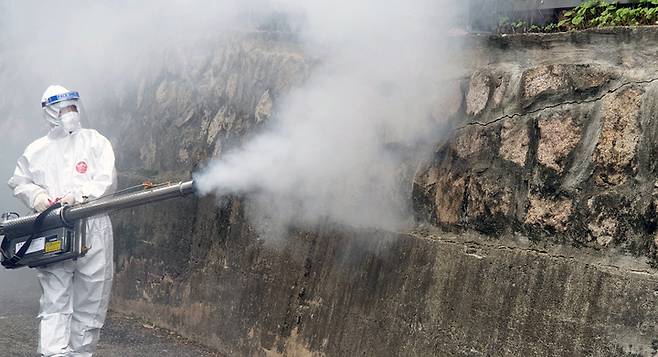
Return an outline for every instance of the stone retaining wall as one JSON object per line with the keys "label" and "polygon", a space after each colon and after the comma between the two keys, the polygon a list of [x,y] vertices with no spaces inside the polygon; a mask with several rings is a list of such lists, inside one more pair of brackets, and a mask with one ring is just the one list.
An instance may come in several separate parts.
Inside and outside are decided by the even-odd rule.
{"label": "stone retaining wall", "polygon": [[[114,214],[116,274],[112,308],[138,315],[214,347],[229,356],[294,356],[595,355],[599,356],[652,355],[658,352],[658,330],[654,305],[658,295],[658,275],[652,267],[656,229],[657,78],[658,31],[654,29],[621,29],[585,33],[471,38],[467,74],[457,74],[448,85],[454,93],[437,115],[448,120],[455,133],[439,143],[431,161],[417,173],[411,198],[419,226],[411,232],[365,231],[325,225],[309,231],[294,230],[280,246],[267,245],[244,219],[249,197],[193,198]],[[158,178],[186,177],[199,164],[243,142],[269,120],[279,97],[307,77],[315,63],[291,40],[262,35],[223,39],[207,47],[208,51],[171,53],[146,74],[139,88],[123,91],[102,115],[119,119],[105,129],[117,149],[122,185]]]}

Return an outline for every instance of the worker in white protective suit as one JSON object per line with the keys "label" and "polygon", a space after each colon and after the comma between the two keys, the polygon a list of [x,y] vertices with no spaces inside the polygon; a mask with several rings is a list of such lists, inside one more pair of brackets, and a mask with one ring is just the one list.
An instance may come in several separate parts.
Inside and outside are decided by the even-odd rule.
{"label": "worker in white protective suit", "polygon": [[[57,201],[69,205],[100,197],[114,191],[116,179],[114,154],[110,142],[95,130],[82,128],[80,122],[82,110],[79,94],[57,85],[47,87],[42,99],[43,114],[50,124],[49,133],[30,144],[18,160],[16,169],[8,184],[14,191],[14,195],[35,211],[41,212]],[[113,272],[113,237],[110,219],[106,214],[88,219],[86,228],[88,251],[84,257],[55,263],[38,269],[38,279],[42,289],[39,317],[40,321],[40,335],[38,351],[42,356],[91,356],[95,349],[105,319],[109,301]]]}

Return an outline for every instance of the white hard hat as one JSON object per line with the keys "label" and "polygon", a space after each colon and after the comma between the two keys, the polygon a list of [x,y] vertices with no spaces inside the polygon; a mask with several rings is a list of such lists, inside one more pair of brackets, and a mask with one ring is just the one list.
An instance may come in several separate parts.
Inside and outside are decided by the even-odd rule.
{"label": "white hard hat", "polygon": [[[44,118],[52,124],[56,126],[65,126],[69,132],[79,127],[79,116],[80,108],[79,101],[80,97],[79,93],[75,91],[71,91],[60,85],[50,85],[45,91],[42,96],[41,102]],[[74,123],[70,126],[68,122],[71,118],[63,118],[65,111],[62,110],[65,108],[69,108],[75,112],[73,116]]]}
{"label": "white hard hat", "polygon": [[47,100],[52,97],[55,97],[62,94],[72,92],[60,85],[50,85],[45,91],[42,96],[41,103],[42,103],[42,107],[46,105]]}

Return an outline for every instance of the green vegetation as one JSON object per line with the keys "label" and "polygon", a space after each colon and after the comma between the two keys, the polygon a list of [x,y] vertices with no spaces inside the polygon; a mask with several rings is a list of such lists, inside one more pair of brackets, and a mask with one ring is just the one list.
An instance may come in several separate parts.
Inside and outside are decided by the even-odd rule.
{"label": "green vegetation", "polygon": [[570,10],[564,11],[559,15],[557,23],[551,23],[544,26],[540,26],[529,24],[525,21],[509,22],[509,18],[501,18],[498,25],[498,33],[553,32],[580,30],[590,28],[599,28],[613,26],[627,26],[650,25],[658,24],[658,0],[640,0],[636,3],[629,5],[620,5],[616,3],[611,3],[605,0],[587,0],[577,7]]}

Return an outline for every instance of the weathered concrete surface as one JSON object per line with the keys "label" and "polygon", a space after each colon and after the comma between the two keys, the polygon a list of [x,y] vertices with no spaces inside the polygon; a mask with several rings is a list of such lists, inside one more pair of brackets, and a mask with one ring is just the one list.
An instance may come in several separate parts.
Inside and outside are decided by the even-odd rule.
{"label": "weathered concrete surface", "polygon": [[[658,30],[618,30],[604,32],[473,39],[470,68],[450,81],[458,101],[439,102],[434,117],[440,122],[442,112],[454,122],[455,134],[446,142],[439,142],[431,161],[416,176],[412,198],[419,224],[430,228],[404,233],[358,231],[344,227],[323,226],[304,230],[292,228],[288,238],[278,246],[266,242],[244,218],[251,203],[248,196],[181,200],[115,214],[117,271],[113,307],[137,314],[233,356],[290,356],[507,355],[511,356],[580,355],[610,356],[655,354],[658,340],[655,308],[658,284],[654,263],[658,193],[656,186],[657,119]],[[280,96],[306,78],[314,65],[292,41],[260,35],[219,41],[205,51],[170,53],[147,73],[141,86],[108,103],[107,116],[120,119],[106,129],[117,148],[123,186],[146,179],[189,177],[189,170],[243,142],[271,118]]]}
{"label": "weathered concrete surface", "polygon": [[[144,272],[153,276],[150,287],[120,287],[122,295],[130,292],[161,293],[158,299],[114,297],[115,307],[139,313],[214,346],[227,355],[351,356],[506,355],[510,356],[581,355],[618,356],[629,352],[650,354],[658,332],[655,325],[658,282],[658,275],[640,259],[589,254],[574,248],[551,249],[538,246],[528,241],[492,241],[482,237],[462,235],[398,234],[383,232],[342,232],[318,228],[317,233],[296,235],[287,242],[284,251],[265,247],[247,234],[234,233],[219,241],[205,244],[211,250],[205,257],[206,264],[183,281],[160,282],[154,276],[168,274],[161,268],[153,268],[136,261],[123,272],[123,281],[135,281]],[[184,307],[175,306],[176,300],[183,302]],[[191,261],[200,259],[193,253]]]}

